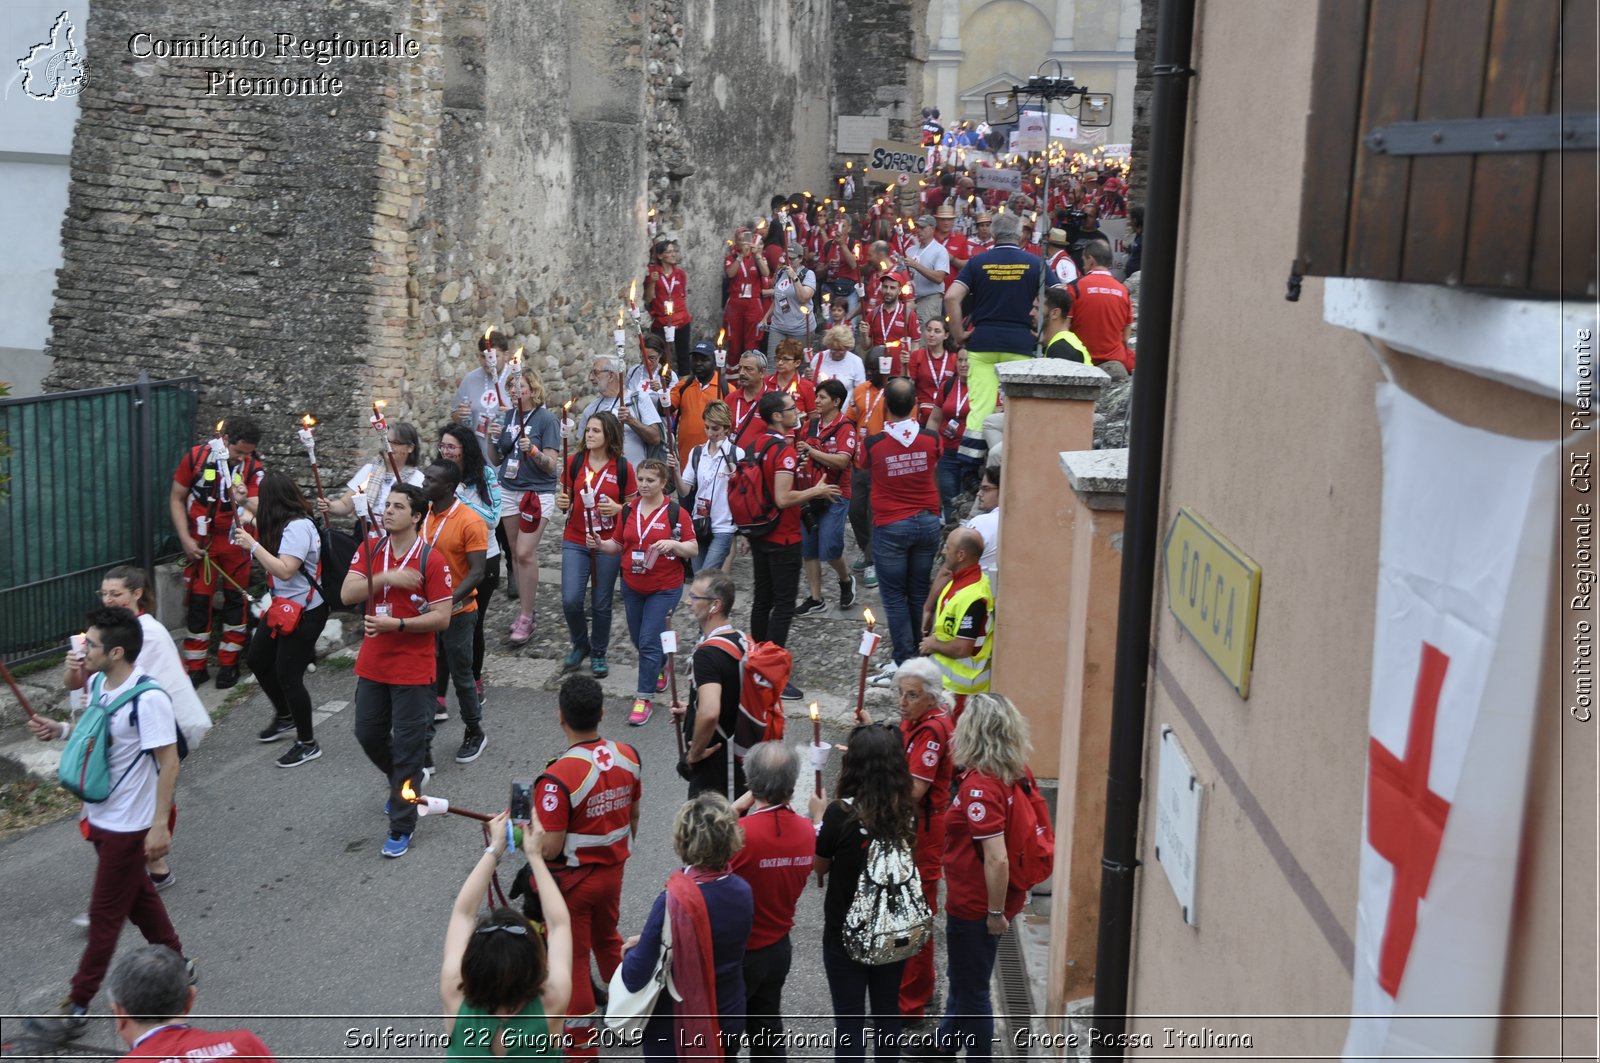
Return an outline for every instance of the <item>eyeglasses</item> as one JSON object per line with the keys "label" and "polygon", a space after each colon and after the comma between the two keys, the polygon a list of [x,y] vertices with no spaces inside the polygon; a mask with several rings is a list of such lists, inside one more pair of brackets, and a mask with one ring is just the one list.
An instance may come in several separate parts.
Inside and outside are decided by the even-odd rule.
{"label": "eyeglasses", "polygon": [[783,408],[781,412],[787,413],[790,412],[794,412],[798,410],[798,405],[791,404]]}
{"label": "eyeglasses", "polygon": [[528,936],[529,928],[523,924],[491,924],[486,926],[479,927],[475,930],[475,934],[480,935],[503,931],[521,937]]}
{"label": "eyeglasses", "polygon": [[95,641],[95,640],[85,637],[84,642],[86,647],[97,650],[103,649],[103,643]]}
{"label": "eyeglasses", "polygon": [[691,592],[687,597],[693,601],[698,601],[709,602],[718,600],[715,597],[698,595]]}

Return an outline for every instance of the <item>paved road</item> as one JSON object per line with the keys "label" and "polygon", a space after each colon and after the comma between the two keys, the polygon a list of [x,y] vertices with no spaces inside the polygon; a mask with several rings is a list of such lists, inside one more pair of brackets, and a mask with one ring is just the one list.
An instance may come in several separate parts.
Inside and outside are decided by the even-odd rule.
{"label": "paved road", "polygon": [[[233,710],[184,764],[173,865],[179,881],[162,895],[200,976],[198,1025],[246,1025],[284,1058],[417,1058],[438,1054],[427,1048],[358,1040],[390,1026],[401,1035],[439,1032],[437,979],[440,950],[449,904],[483,847],[478,825],[456,817],[423,820],[405,859],[382,860],[384,783],[352,737],[354,676],[346,669],[325,667],[310,679],[324,756],[293,771],[272,764],[285,744],[260,745],[253,737],[270,712],[258,693]],[[85,908],[95,861],[70,818],[0,844],[0,894],[8,910],[0,946],[0,1011],[12,1016],[50,1007],[63,996],[85,938],[69,919]],[[460,738],[460,722],[440,724],[440,771],[428,789],[462,807],[491,811],[504,807],[510,778],[530,776],[563,747],[551,690],[553,662],[495,656],[489,661],[488,747],[478,763],[457,766],[450,755]],[[674,863],[669,841],[671,820],[686,791],[675,769],[676,746],[663,714],[642,730],[625,726],[626,700],[610,697],[605,733],[634,742],[643,755],[645,800],[640,842],[626,872],[621,932],[634,933]],[[830,1013],[820,956],[821,892],[810,887],[801,904],[785,1011],[796,1017]],[[110,1021],[95,1021],[84,1042],[110,1046],[117,1044]],[[796,1019],[799,1027],[831,1030],[831,1021]],[[108,1011],[103,993],[93,1005],[97,1016]],[[515,866],[508,858],[501,879],[508,885]],[[832,1058],[827,1049],[790,1058]],[[130,926],[122,947],[140,939]]]}

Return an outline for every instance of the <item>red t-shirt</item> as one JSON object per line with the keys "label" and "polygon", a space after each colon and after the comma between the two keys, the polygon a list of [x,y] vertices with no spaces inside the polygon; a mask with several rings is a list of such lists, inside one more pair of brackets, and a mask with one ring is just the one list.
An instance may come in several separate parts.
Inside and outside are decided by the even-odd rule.
{"label": "red t-shirt", "polygon": [[916,387],[919,406],[919,420],[926,422],[927,416],[938,402],[946,380],[954,377],[957,372],[957,354],[946,350],[938,357],[932,356],[929,348],[921,348],[912,355],[911,375]]}
{"label": "red t-shirt", "polygon": [[[815,411],[815,386],[811,381],[796,375],[786,388],[795,399],[797,406],[803,414],[809,414]],[[772,393],[782,390],[778,383],[776,374],[771,374],[764,379],[764,392]]]}
{"label": "red t-shirt", "polygon": [[[935,238],[944,246],[950,258],[962,260],[963,264],[971,258],[973,253],[969,245],[968,239],[964,234],[953,232],[941,236],[936,233]],[[952,261],[951,267],[947,272],[945,283],[946,291],[954,283],[959,270]]]}
{"label": "red t-shirt", "polygon": [[740,827],[744,837],[744,847],[731,859],[730,868],[750,885],[755,903],[751,932],[745,946],[747,951],[766,947],[780,941],[793,927],[795,908],[815,861],[816,832],[811,820],[782,805],[753,810],[741,818]]}
{"label": "red t-shirt", "polygon": [[884,430],[867,438],[858,465],[870,471],[874,526],[883,526],[927,512],[938,515],[940,508],[935,469],[942,449],[940,442],[933,434],[918,426],[909,446],[904,446],[890,435],[890,424]]}
{"label": "red t-shirt", "polygon": [[914,779],[929,782],[929,788],[917,810],[916,863],[924,878],[942,877],[942,857],[946,830],[945,815],[950,799],[949,790],[954,768],[951,752],[951,738],[955,725],[953,718],[942,709],[936,708],[915,721],[902,719],[900,726],[909,771]]}
{"label": "red t-shirt", "polygon": [[[671,325],[681,327],[688,325],[691,319],[687,308],[688,304],[686,273],[680,268],[664,269],[659,266],[650,266],[649,273],[655,278],[654,297],[648,306],[652,324],[659,326]],[[672,302],[672,312],[668,314],[665,303]]]}
{"label": "red t-shirt", "polygon": [[867,319],[869,338],[869,347],[886,346],[892,341],[899,342],[901,352],[909,352],[909,341],[920,338],[920,329],[913,306],[897,299],[886,304],[881,303],[869,313]]}
{"label": "red t-shirt", "polygon": [[640,756],[632,746],[599,738],[575,744],[549,765],[535,784],[534,811],[546,832],[566,834],[561,856],[550,863],[560,866],[615,865],[627,860],[631,850],[631,821],[633,805],[642,797]]}
{"label": "red t-shirt", "polygon": [[1131,303],[1126,287],[1107,271],[1097,269],[1085,274],[1076,282],[1072,312],[1072,330],[1086,346],[1095,361],[1108,360],[1118,361],[1131,372],[1134,367],[1134,355],[1123,343],[1124,331],[1132,321]]}
{"label": "red t-shirt", "polygon": [[824,247],[821,260],[828,279],[847,280],[853,283],[860,279],[860,265],[859,252],[854,265],[845,265],[841,241],[835,240],[827,243]]}
{"label": "red t-shirt", "polygon": [[276,1059],[257,1036],[248,1030],[208,1031],[180,1024],[157,1028],[126,1055],[122,1060],[161,1060],[176,1063],[185,1060],[236,1059],[271,1062]]}
{"label": "red t-shirt", "polygon": [[763,283],[755,252],[741,257],[730,253],[724,258],[724,272],[737,261],[738,267],[734,275],[729,278],[729,302],[759,302]]}
{"label": "red t-shirt", "polygon": [[[356,550],[349,572],[364,577],[371,571],[375,575],[407,567],[423,572],[423,585],[415,592],[388,585],[376,590],[365,606],[366,613],[381,613],[385,608],[392,617],[409,620],[422,615],[421,605],[449,610],[453,587],[450,569],[441,550],[427,550],[426,570],[421,569],[424,543],[420,536],[405,555],[393,552],[391,541],[384,540],[381,547],[369,540]],[[435,632],[386,632],[362,639],[354,671],[358,677],[393,686],[433,685],[436,677]],[[372,548],[369,568],[369,543]]]}
{"label": "red t-shirt", "polygon": [[[798,465],[798,456],[788,437],[769,432],[753,444],[753,449],[762,453],[762,469],[767,489],[776,501],[775,478],[778,472],[796,473]],[[792,506],[779,510],[779,520],[776,526],[762,541],[773,545],[787,545],[801,542],[801,506]],[[778,441],[769,444],[769,439]]]}
{"label": "red t-shirt", "polygon": [[964,432],[964,425],[971,408],[970,394],[965,381],[953,376],[947,383],[938,403],[944,418],[939,434],[944,452],[949,452],[958,448]]}
{"label": "red t-shirt", "polygon": [[[946,910],[961,919],[981,920],[986,918],[989,904],[981,842],[1005,834],[1013,789],[994,777],[969,770],[955,781],[950,807],[947,811],[943,862],[946,886]],[[1026,901],[1026,891],[1008,884],[1003,909],[1008,919],[1014,918]]]}
{"label": "red t-shirt", "polygon": [[[219,478],[208,442],[190,448],[174,472],[173,480],[188,490],[188,511],[191,516],[211,516],[211,502],[218,500],[211,532],[231,529],[234,517],[233,485],[229,483],[222,492],[218,492]],[[265,469],[263,463],[254,453],[239,463],[227,462],[229,470],[243,480],[247,499],[257,497]]]}
{"label": "red t-shirt", "polygon": [[729,393],[723,400],[729,406],[732,416],[731,433],[735,446],[747,451],[768,432],[767,424],[758,411],[761,394],[752,400],[746,398],[741,388]]}
{"label": "red t-shirt", "polygon": [[[625,458],[610,460],[598,473],[590,468],[584,454],[575,455],[567,472],[569,490],[572,500],[565,526],[563,541],[584,547],[588,519],[581,495],[587,483],[597,492],[596,502],[602,495],[622,504],[627,495],[637,492],[637,485],[632,468]],[[607,518],[595,508],[592,514],[594,533],[601,538],[610,537],[616,517]],[[626,489],[618,481],[619,473]]]}
{"label": "red t-shirt", "polygon": [[[824,428],[819,418],[812,418],[801,428],[801,437],[816,449],[830,455],[848,454],[853,456],[856,446],[856,426],[841,413],[833,422]],[[843,499],[851,498],[852,478],[849,465],[837,471],[827,470],[817,463],[808,461],[807,466],[811,471],[810,483],[829,482],[839,485]]]}
{"label": "red t-shirt", "polygon": [[665,540],[695,541],[689,508],[678,506],[678,526],[675,530],[669,523],[671,500],[664,500],[653,512],[644,513],[638,501],[625,507],[609,537],[621,545],[621,573],[625,584],[636,593],[647,594],[669,590],[683,585],[685,573],[681,560],[675,555],[659,554],[650,565],[648,554],[651,544]]}

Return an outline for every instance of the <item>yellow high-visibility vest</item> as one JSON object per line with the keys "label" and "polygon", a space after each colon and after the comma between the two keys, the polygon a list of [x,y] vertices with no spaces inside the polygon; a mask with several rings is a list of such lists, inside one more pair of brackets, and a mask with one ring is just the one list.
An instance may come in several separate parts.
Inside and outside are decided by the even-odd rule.
{"label": "yellow high-visibility vest", "polygon": [[995,601],[987,576],[980,573],[976,580],[956,589],[954,579],[941,593],[936,607],[934,635],[942,641],[951,641],[958,637],[958,630],[961,620],[972,604],[980,600],[986,603],[989,617],[988,630],[984,636],[976,638],[972,656],[958,658],[934,652],[932,658],[941,670],[943,687],[952,693],[964,695],[987,692],[990,684],[990,660],[993,650],[992,630],[994,619]]}

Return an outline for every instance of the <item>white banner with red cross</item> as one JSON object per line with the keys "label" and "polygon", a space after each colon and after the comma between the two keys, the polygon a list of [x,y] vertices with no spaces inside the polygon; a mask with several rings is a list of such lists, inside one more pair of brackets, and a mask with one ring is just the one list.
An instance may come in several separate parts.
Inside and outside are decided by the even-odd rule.
{"label": "white banner with red cross", "polygon": [[1392,385],[1382,385],[1377,400],[1383,443],[1382,521],[1371,685],[1365,811],[1361,841],[1352,1018],[1343,1053],[1347,1061],[1391,1057],[1490,1058],[1494,1053],[1522,828],[1557,511],[1557,442],[1514,439],[1455,423]]}

